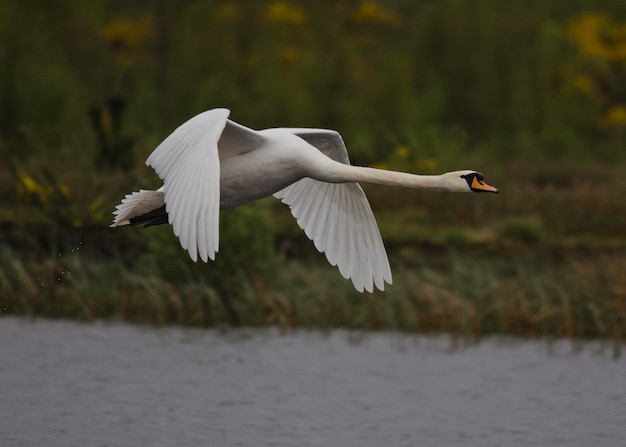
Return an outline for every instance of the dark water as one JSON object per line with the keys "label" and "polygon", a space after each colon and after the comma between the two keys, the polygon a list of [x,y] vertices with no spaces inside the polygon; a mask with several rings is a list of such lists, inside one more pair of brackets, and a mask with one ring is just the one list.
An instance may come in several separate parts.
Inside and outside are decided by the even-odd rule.
{"label": "dark water", "polygon": [[272,330],[241,330],[222,334],[214,330],[156,329],[116,324],[85,324],[0,318],[0,446],[400,446],[626,446],[626,363],[587,350],[573,355],[566,344],[549,353],[545,343],[485,341],[478,346],[452,352],[446,340],[409,337],[387,334],[368,335],[356,342],[351,334],[343,331],[326,334],[306,332],[284,335]]}

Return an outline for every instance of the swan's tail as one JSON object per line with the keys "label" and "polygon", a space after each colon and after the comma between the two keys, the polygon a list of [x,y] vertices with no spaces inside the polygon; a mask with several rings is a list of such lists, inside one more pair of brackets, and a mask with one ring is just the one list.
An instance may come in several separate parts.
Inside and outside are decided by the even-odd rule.
{"label": "swan's tail", "polygon": [[145,227],[155,225],[164,224],[168,223],[168,219],[164,203],[164,195],[163,191],[141,190],[127,195],[116,208],[114,212],[114,220],[111,227],[116,227],[126,225],[134,225],[143,224]]}

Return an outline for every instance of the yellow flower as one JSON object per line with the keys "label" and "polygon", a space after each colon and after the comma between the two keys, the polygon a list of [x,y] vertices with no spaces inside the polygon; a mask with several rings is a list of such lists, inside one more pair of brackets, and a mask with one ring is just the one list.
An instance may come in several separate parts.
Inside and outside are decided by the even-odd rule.
{"label": "yellow flower", "polygon": [[112,128],[113,124],[112,117],[110,112],[108,109],[104,109],[102,112],[100,121],[102,126],[102,129],[108,132],[110,132]]}
{"label": "yellow flower", "polygon": [[597,93],[596,89],[591,79],[587,76],[583,75],[579,75],[572,79],[571,84],[575,89],[591,97],[596,97]]}
{"label": "yellow flower", "polygon": [[303,10],[293,6],[284,1],[274,1],[268,5],[266,13],[267,17],[270,21],[294,24],[300,24],[304,22],[306,17]]}
{"label": "yellow flower", "polygon": [[572,21],[569,26],[569,33],[570,37],[577,45],[580,50],[583,54],[591,55],[606,58],[609,51],[600,37],[600,32],[608,26],[608,17],[598,14],[583,14]]}
{"label": "yellow flower", "polygon": [[603,127],[626,127],[626,106],[620,104],[610,107],[599,123]]}
{"label": "yellow flower", "polygon": [[570,38],[577,46],[581,53],[585,55],[598,57],[613,62],[626,62],[626,23],[616,23],[607,16],[603,14],[592,14],[588,13],[580,16],[570,22],[568,31]]}
{"label": "yellow flower", "polygon": [[438,164],[436,159],[432,157],[424,159],[421,159],[416,162],[416,167],[418,171],[431,172],[432,172],[436,171]]}
{"label": "yellow flower", "polygon": [[280,49],[279,49],[277,53],[277,57],[283,62],[288,63],[296,61],[299,57],[300,53],[296,47],[292,46],[286,46]]}
{"label": "yellow flower", "polygon": [[436,159],[431,157],[432,158],[429,158],[424,161],[425,167],[427,170],[432,171],[436,170],[438,165],[437,161]]}
{"label": "yellow flower", "polygon": [[626,21],[618,24],[612,22],[609,30],[608,31],[609,35],[609,39],[612,43],[611,60],[617,62],[626,63]]}
{"label": "yellow flower", "polygon": [[393,24],[398,22],[398,15],[393,11],[383,7],[374,1],[368,0],[370,1],[363,1],[360,5],[356,12],[355,19],[359,22],[368,22],[386,24]]}
{"label": "yellow flower", "polygon": [[49,191],[45,187],[41,185],[33,178],[25,173],[20,171],[18,174],[18,182],[19,180],[18,190],[21,195],[29,197],[36,197],[41,202],[45,202],[49,195]]}
{"label": "yellow flower", "polygon": [[400,158],[403,159],[409,158],[408,157],[410,153],[410,149],[407,146],[403,145],[402,146],[398,146],[395,150],[395,155]]}
{"label": "yellow flower", "polygon": [[228,1],[222,4],[221,4],[216,13],[219,18],[227,20],[235,18],[239,13],[237,4],[233,1]]}
{"label": "yellow flower", "polygon": [[612,59],[617,62],[626,63],[626,37],[622,40],[624,41],[616,42],[615,44],[612,53]]}
{"label": "yellow flower", "polygon": [[94,220],[99,220],[104,218],[103,210],[104,200],[104,196],[99,196],[89,203],[87,208],[89,212],[90,218]]}
{"label": "yellow flower", "polygon": [[117,64],[123,66],[130,66],[135,60],[144,41],[152,33],[152,17],[147,15],[138,20],[133,20],[125,18],[118,18],[111,21],[104,29],[102,33],[103,37],[109,44],[112,50]]}
{"label": "yellow flower", "polygon": [[32,193],[36,192],[39,188],[39,186],[35,180],[31,177],[28,175],[21,172],[18,174],[21,185],[26,192],[28,193]]}

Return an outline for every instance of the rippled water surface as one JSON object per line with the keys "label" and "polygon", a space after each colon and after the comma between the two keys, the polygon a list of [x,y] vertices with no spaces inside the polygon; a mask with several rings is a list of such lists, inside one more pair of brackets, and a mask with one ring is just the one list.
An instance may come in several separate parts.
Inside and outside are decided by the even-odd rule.
{"label": "rippled water surface", "polygon": [[213,330],[168,328],[157,329],[117,324],[81,324],[57,321],[29,321],[3,317],[0,321],[0,445],[5,446],[448,446],[626,446],[626,365],[623,360],[612,360],[609,354],[596,355],[588,349],[575,355],[562,347],[549,353],[546,344],[526,342],[500,343],[489,341],[470,348],[450,351],[446,341],[387,334],[369,334],[354,341],[354,334],[341,331],[329,333],[300,332],[283,335],[274,330],[240,330],[223,333]]}

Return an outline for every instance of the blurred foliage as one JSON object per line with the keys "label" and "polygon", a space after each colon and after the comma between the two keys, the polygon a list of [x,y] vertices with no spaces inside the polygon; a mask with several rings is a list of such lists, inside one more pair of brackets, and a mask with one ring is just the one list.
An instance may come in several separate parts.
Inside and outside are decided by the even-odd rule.
{"label": "blurred foliage", "polygon": [[[104,110],[110,98],[118,98],[128,105],[126,125],[150,147],[190,115],[215,106],[231,107],[235,119],[255,127],[284,126],[323,126],[342,130],[355,161],[370,164],[387,160],[393,147],[406,146],[424,158],[456,157],[465,150],[503,159],[561,157],[621,158],[626,121],[626,8],[622,0],[586,1],[581,0],[536,2],[485,0],[401,1],[265,1],[147,0],[131,2],[80,1],[22,2],[8,0],[0,7],[1,63],[0,84],[2,137],[11,139],[30,127],[59,145],[78,135],[85,138],[81,150],[95,151],[87,109]],[[72,141],[67,152],[74,153],[79,149]]]}
{"label": "blurred foliage", "polygon": [[97,137],[99,151],[95,161],[95,167],[114,168],[118,167],[128,171],[134,165],[133,152],[133,142],[132,138],[122,134],[121,126],[124,113],[126,106],[126,101],[122,98],[113,96],[108,99],[106,108],[102,108],[94,106],[89,109],[89,113],[92,127]]}
{"label": "blurred foliage", "polygon": [[327,265],[316,263],[289,263],[275,272],[270,283],[263,284],[252,276],[236,281],[231,278],[231,289],[225,289],[211,277],[191,275],[187,268],[183,276],[172,282],[161,275],[133,270],[114,258],[101,256],[85,247],[86,251],[23,259],[10,250],[0,246],[0,315],[14,315],[74,318],[90,321],[105,318],[159,325],[172,324],[203,326],[278,326],[282,328],[327,328],[342,327],[364,330],[391,330],[430,334],[449,333],[459,342],[472,342],[491,335],[571,339],[575,345],[586,339],[601,339],[613,345],[614,355],[619,356],[626,340],[626,260],[620,253],[603,249],[584,249],[564,258],[557,250],[550,255],[534,249],[522,254],[503,251],[492,257],[481,257],[472,247],[464,245],[446,250],[432,250],[425,256],[401,263],[398,257],[391,258],[395,268],[393,287],[385,295],[361,294],[337,274],[327,275]]}
{"label": "blurred foliage", "polygon": [[[481,166],[522,159],[548,162],[563,159],[614,161],[626,159],[626,4],[620,0],[524,2],[520,0],[364,1],[319,1],[179,0],[24,2],[11,0],[0,3],[0,154],[12,167],[13,187],[22,181],[14,173],[27,172],[33,178],[45,169],[73,194],[68,200],[76,204],[78,191],[92,191],[81,209],[103,194],[104,205],[111,206],[131,187],[159,184],[141,161],[174,128],[195,113],[217,106],[232,108],[232,118],[252,127],[293,126],[327,127],[341,130],[354,163],[432,174],[459,167],[459,161],[481,161]],[[64,220],[103,223],[97,216],[71,216]]]}
{"label": "blurred foliage", "polygon": [[508,218],[499,223],[499,231],[501,236],[524,244],[538,244],[544,238],[540,225],[532,219],[524,218]]}
{"label": "blurred foliage", "polygon": [[191,263],[187,252],[181,248],[178,238],[174,235],[169,226],[152,227],[145,230],[147,248],[141,256],[139,264],[147,271],[158,271],[161,278],[171,281],[183,281],[201,276],[209,280],[217,289],[223,289],[233,276],[239,274],[262,274],[275,268],[280,259],[279,254],[275,251],[273,238],[274,228],[271,210],[268,201],[259,201],[242,208],[222,212],[220,218],[220,249],[215,260],[208,263],[199,262],[195,264]]}

